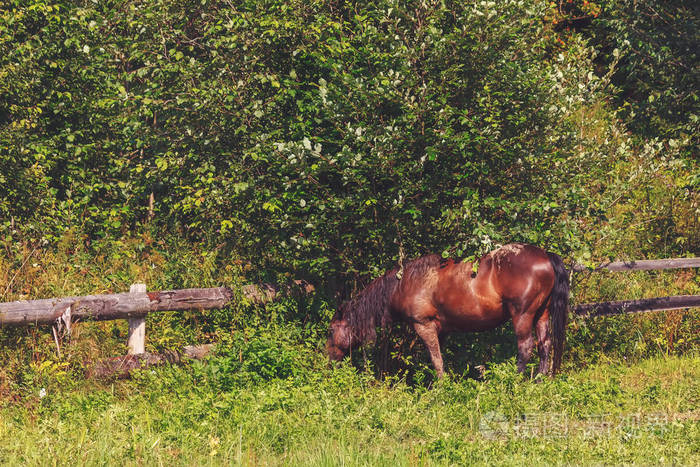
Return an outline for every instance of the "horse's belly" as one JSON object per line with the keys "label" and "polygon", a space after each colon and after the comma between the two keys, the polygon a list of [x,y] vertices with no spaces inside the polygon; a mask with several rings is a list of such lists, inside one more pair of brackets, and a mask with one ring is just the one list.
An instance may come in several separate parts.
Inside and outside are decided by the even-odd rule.
{"label": "horse's belly", "polygon": [[478,305],[468,306],[445,307],[442,311],[443,319],[443,330],[448,332],[452,331],[473,332],[489,330],[498,327],[507,321],[510,318],[503,308],[501,304],[493,304],[487,307]]}

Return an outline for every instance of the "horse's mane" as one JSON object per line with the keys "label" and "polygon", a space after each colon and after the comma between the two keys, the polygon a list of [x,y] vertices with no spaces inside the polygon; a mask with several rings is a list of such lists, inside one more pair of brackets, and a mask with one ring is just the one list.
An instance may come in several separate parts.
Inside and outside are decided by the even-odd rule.
{"label": "horse's mane", "polygon": [[[390,300],[400,282],[397,276],[398,269],[393,269],[374,280],[354,298],[342,304],[336,314],[336,318],[344,318],[360,343],[376,339],[376,328],[388,326],[392,321],[390,306]],[[440,257],[436,255],[429,255],[405,263],[402,281],[420,280],[428,270],[437,267],[440,263]]]}

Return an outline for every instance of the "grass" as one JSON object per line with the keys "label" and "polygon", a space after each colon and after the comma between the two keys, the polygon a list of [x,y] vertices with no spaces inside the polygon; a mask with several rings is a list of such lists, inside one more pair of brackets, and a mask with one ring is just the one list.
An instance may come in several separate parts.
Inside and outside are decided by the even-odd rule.
{"label": "grass", "polygon": [[[127,381],[94,381],[82,376],[86,362],[125,353],[126,321],[77,324],[58,357],[50,330],[39,327],[0,329],[0,464],[246,465],[424,465],[545,463],[550,464],[700,464],[700,401],[699,310],[611,317],[570,323],[563,375],[540,381],[523,380],[514,370],[515,343],[510,327],[489,333],[451,336],[444,351],[450,376],[435,383],[422,348],[411,336],[390,339],[391,360],[382,379],[376,377],[375,358],[366,363],[357,352],[352,363],[329,368],[322,350],[327,323],[333,311],[323,296],[273,303],[265,309],[239,306],[205,312],[174,312],[149,315],[147,350],[156,351],[189,343],[217,342],[218,353],[205,361],[144,371]],[[73,241],[53,252],[26,251],[14,258],[0,258],[0,294],[8,300],[129,290],[129,283],[146,282],[151,290],[240,283],[244,267],[237,259],[156,241],[145,235],[95,255]],[[679,273],[590,276],[573,290],[576,302],[682,293],[697,293],[699,276]]]}
{"label": "grass", "polygon": [[224,376],[218,376],[205,369],[227,357],[220,355],[207,364],[143,371],[136,380],[103,386],[87,381],[74,389],[26,398],[25,405],[12,404],[0,409],[0,461],[6,464],[121,464],[218,465],[222,464],[371,465],[518,464],[536,462],[564,464],[618,463],[697,465],[700,461],[700,411],[700,357],[658,357],[627,366],[619,364],[600,364],[539,382],[521,380],[511,361],[491,366],[483,382],[451,376],[428,387],[412,387],[399,380],[379,382],[373,376],[345,364],[332,370],[319,365],[296,376],[266,379],[221,389]]}

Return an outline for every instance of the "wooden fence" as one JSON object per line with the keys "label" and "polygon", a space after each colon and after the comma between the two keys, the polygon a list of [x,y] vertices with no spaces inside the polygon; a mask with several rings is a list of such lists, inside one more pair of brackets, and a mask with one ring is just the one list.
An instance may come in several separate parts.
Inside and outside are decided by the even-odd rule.
{"label": "wooden fence", "polygon": [[[681,309],[700,306],[700,295],[681,295],[635,300],[630,300],[583,304],[575,306],[573,310],[576,314],[587,316],[599,316],[625,313]],[[689,268],[700,268],[700,258],[674,258],[676,259],[639,260],[604,263],[593,269],[577,264],[572,267],[572,272],[595,271],[606,269],[612,271],[622,272],[636,270],[655,270]]]}
{"label": "wooden fence", "polygon": [[[0,326],[17,326],[35,324],[54,324],[54,334],[60,329],[70,330],[71,322],[83,319],[102,320],[129,319],[128,345],[130,354],[137,355],[145,352],[145,315],[152,312],[182,310],[199,310],[221,308],[230,302],[234,296],[233,290],[225,287],[188,289],[147,292],[145,284],[134,284],[128,293],[95,295],[0,303]],[[580,315],[593,316],[660,310],[669,310],[693,307],[700,307],[700,295],[683,295],[635,300],[583,304],[574,307],[573,312]],[[592,270],[625,271],[700,267],[700,257],[605,263]],[[263,303],[274,299],[282,291],[277,287],[266,284],[261,286],[249,285],[242,288],[243,297],[252,302]],[[295,281],[291,286],[283,287],[285,291],[298,290],[309,293],[314,287],[304,281]],[[589,269],[575,264],[571,269],[577,273]]]}
{"label": "wooden fence", "polygon": [[[650,270],[672,269],[685,268],[691,268],[700,267],[700,258],[677,258],[673,259],[645,260],[637,260],[603,263],[592,270],[595,271],[605,269],[612,271]],[[576,264],[571,268],[575,272],[581,272],[589,270],[585,265]]]}
{"label": "wooden fence", "polygon": [[[46,324],[54,324],[54,336],[61,330],[70,331],[71,323],[80,320],[104,320],[127,319],[129,323],[128,345],[131,356],[145,353],[145,316],[150,312],[212,309],[224,307],[234,298],[234,291],[226,287],[185,289],[147,292],[145,284],[134,284],[127,293],[93,295],[34,300],[28,300],[0,303],[0,326],[14,326]],[[243,286],[241,290],[242,298],[253,303],[263,303],[274,300],[280,293],[309,292],[313,291],[313,286],[305,281],[295,281],[288,286],[280,287],[269,284]]]}

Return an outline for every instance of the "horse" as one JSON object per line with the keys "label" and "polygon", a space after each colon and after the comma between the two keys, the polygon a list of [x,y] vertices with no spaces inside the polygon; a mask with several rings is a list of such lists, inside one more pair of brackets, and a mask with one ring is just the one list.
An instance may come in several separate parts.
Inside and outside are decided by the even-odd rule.
{"label": "horse", "polygon": [[340,361],[355,347],[376,339],[376,330],[397,321],[406,322],[413,328],[427,348],[438,378],[444,375],[443,361],[440,347],[446,335],[453,332],[475,332],[489,330],[502,325],[510,319],[514,327],[518,351],[517,370],[524,374],[534,345],[533,326],[535,330],[539,360],[538,373],[553,375],[560,369],[568,317],[569,275],[560,256],[530,244],[512,243],[492,251],[479,259],[477,269],[471,262],[444,258],[434,254],[415,259],[376,278],[354,298],[340,305],[330,323],[326,348],[331,361]]}

